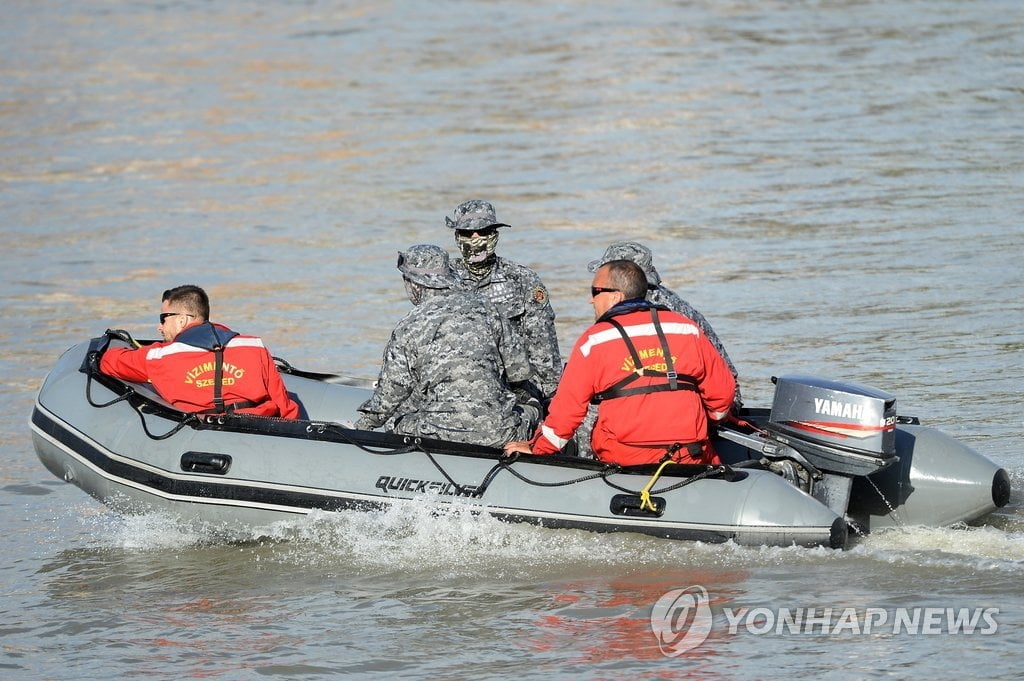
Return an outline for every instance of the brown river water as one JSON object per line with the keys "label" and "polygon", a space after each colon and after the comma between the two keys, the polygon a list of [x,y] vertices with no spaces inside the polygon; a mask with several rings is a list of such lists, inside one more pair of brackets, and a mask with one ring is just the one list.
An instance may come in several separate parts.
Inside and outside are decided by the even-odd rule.
{"label": "brown river water", "polygon": [[[1016,0],[706,1],[431,2],[15,0],[4,3],[0,64],[0,340],[0,679],[550,678],[1018,678],[1024,647],[1024,416],[1024,228],[1024,10]],[[216,320],[264,338],[275,354],[304,369],[372,379],[391,329],[409,307],[395,266],[395,252],[418,242],[456,248],[443,217],[470,197],[491,200],[504,223],[497,252],[536,269],[550,289],[563,354],[591,319],[586,264],[617,238],[649,244],[664,281],[708,317],[738,368],[747,404],[768,407],[774,374],[807,373],[872,385],[896,393],[901,410],[970,444],[1009,470],[1015,490],[1009,506],[974,526],[944,529],[900,528],[858,540],[849,550],[755,549],[512,526],[461,512],[438,516],[429,506],[375,513],[319,514],[279,529],[273,537],[226,541],[155,515],[121,518],[45,471],[34,454],[27,422],[39,382],[63,350],[112,326],[153,338],[162,289],[195,282],[210,291]],[[926,634],[903,631],[768,631],[764,618],[798,609],[998,609],[991,632]],[[732,632],[720,609],[707,642],[680,658],[662,654],[650,623],[652,608],[665,592],[693,585],[705,588],[715,608],[765,609]]]}

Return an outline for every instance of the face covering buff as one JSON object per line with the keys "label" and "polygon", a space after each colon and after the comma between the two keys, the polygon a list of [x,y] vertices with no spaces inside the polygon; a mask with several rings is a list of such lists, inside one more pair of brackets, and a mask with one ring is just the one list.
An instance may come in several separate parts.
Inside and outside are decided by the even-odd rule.
{"label": "face covering buff", "polygon": [[490,235],[466,237],[456,234],[456,241],[469,272],[475,276],[481,276],[489,272],[493,264],[493,259],[498,239],[498,233],[496,229]]}

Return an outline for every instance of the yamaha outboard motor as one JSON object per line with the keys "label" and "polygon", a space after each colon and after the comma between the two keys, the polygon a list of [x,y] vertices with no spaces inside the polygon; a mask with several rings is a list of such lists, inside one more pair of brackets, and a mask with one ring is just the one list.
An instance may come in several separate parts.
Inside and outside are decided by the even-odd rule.
{"label": "yamaha outboard motor", "polygon": [[773,438],[801,452],[811,464],[822,470],[849,475],[869,475],[895,462],[895,453],[896,397],[882,391],[848,382],[840,382],[806,376],[785,376],[772,379],[776,387],[767,429]]}
{"label": "yamaha outboard motor", "polygon": [[978,452],[935,429],[921,425],[916,417],[897,416],[895,396],[873,388],[809,376],[791,375],[772,379],[776,386],[771,411],[751,419],[759,425],[755,434],[725,427],[718,429],[719,438],[741,445],[742,449],[730,451],[739,466],[747,462],[738,458],[757,453],[756,465],[764,466],[790,481],[838,514],[845,516],[858,532],[867,533],[873,528],[917,524],[937,526],[974,520],[1008,503],[1012,488],[1006,471]]}
{"label": "yamaha outboard motor", "polygon": [[792,375],[772,379],[776,385],[773,402],[766,428],[768,441],[779,445],[764,449],[765,456],[786,471],[791,471],[794,463],[801,469],[798,474],[805,489],[840,515],[846,513],[853,477],[870,475],[897,462],[895,443],[896,399],[892,394],[854,383],[833,381],[816,377]]}

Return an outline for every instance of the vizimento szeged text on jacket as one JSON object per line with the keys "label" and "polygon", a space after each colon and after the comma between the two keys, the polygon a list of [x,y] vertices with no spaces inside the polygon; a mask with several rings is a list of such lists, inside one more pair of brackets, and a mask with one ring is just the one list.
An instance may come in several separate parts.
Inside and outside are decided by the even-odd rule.
{"label": "vizimento szeged text on jacket", "polygon": [[[124,380],[151,383],[160,395],[178,409],[191,412],[232,410],[239,413],[290,418],[299,418],[299,406],[291,399],[269,352],[259,337],[236,334],[225,326],[208,322],[197,322],[184,328],[173,341],[150,344],[137,349],[109,348],[101,358],[100,371]],[[222,404],[218,407],[215,400],[216,353],[213,349],[219,345],[223,347],[221,395]]]}

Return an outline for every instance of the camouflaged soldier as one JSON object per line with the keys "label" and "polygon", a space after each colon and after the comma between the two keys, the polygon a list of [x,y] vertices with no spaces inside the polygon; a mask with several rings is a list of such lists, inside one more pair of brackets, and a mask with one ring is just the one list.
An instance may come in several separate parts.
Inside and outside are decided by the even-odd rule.
{"label": "camouflaged soldier", "polygon": [[424,437],[496,447],[531,434],[540,416],[536,405],[520,404],[509,382],[526,381],[531,374],[524,349],[494,306],[476,292],[462,290],[444,249],[431,245],[418,245],[399,255],[398,262],[413,309],[398,323],[385,350],[381,370],[373,396],[358,408],[362,414],[354,427],[372,430],[383,426],[389,431]]}
{"label": "camouflaged soldier", "polygon": [[621,241],[610,244],[602,257],[589,263],[588,270],[594,272],[605,263],[621,259],[635,262],[644,272],[648,281],[648,292],[646,298],[652,304],[662,306],[679,313],[691,320],[698,326],[725,361],[737,382],[735,394],[735,401],[737,408],[742,403],[737,371],[719,338],[703,315],[672,291],[661,285],[661,279],[653,264],[653,256],[651,250],[637,242]]}
{"label": "camouflaged soldier", "polygon": [[554,323],[555,317],[547,291],[540,278],[532,269],[496,255],[495,251],[498,238],[498,228],[510,226],[497,221],[493,205],[485,201],[471,200],[457,206],[452,218],[445,217],[447,226],[455,231],[455,241],[463,258],[453,261],[452,266],[467,287],[476,290],[494,304],[508,319],[513,329],[521,338],[534,374],[532,381],[544,397],[550,397],[555,391],[563,367]]}

